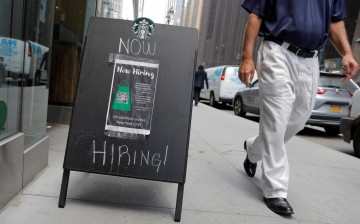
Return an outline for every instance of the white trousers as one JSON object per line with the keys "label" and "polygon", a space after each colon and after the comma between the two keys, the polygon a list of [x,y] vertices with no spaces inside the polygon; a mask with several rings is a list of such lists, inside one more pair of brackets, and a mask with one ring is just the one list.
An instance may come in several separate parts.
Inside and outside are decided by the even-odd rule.
{"label": "white trousers", "polygon": [[254,163],[262,160],[262,166],[263,196],[267,198],[274,198],[279,197],[286,198],[287,194],[289,179],[289,166],[285,146],[286,142],[304,128],[306,121],[310,117],[312,109],[314,105],[319,75],[319,69],[318,58],[305,58],[299,57],[274,42],[268,41],[263,41],[258,51],[257,69],[260,85],[259,89],[260,103],[260,117],[259,134],[251,138],[246,141],[249,160]]}

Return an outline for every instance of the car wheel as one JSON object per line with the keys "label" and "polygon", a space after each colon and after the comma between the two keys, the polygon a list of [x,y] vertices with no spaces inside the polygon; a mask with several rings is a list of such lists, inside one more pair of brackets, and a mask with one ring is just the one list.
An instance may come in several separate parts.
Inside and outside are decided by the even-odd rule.
{"label": "car wheel", "polygon": [[355,156],[360,158],[360,126],[356,129],[353,139],[353,147],[355,155]]}
{"label": "car wheel", "polygon": [[237,97],[234,101],[233,110],[234,108],[234,114],[238,116],[245,117],[246,113],[243,108],[243,104],[242,99],[241,97]]}
{"label": "car wheel", "polygon": [[331,127],[324,127],[325,131],[328,135],[335,136],[339,134],[340,132],[339,127],[335,126],[333,127],[329,126]]}
{"label": "car wheel", "polygon": [[217,102],[215,101],[215,97],[213,92],[211,92],[210,97],[210,106],[215,107],[217,106]]}

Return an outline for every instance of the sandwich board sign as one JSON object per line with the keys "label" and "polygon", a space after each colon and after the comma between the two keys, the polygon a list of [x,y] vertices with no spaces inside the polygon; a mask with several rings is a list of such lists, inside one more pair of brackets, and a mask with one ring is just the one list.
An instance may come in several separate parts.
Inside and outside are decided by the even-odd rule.
{"label": "sandwich board sign", "polygon": [[83,54],[77,91],[70,124],[63,167],[64,171],[59,201],[59,207],[65,207],[70,171],[75,171],[176,183],[178,184],[178,190],[175,214],[175,221],[180,221],[183,194],[186,172],[191,118],[192,102],[193,79],[195,70],[197,42],[197,30],[192,28],[178,27],[153,23],[149,18],[142,18],[132,21],[93,17],[90,21]]}

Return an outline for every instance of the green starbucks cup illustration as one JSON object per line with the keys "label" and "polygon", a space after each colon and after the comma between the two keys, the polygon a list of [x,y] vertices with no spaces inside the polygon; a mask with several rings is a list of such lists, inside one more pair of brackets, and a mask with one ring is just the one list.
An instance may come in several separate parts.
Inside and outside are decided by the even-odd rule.
{"label": "green starbucks cup illustration", "polygon": [[129,82],[128,80],[124,80],[120,82],[115,98],[112,105],[112,109],[116,110],[127,111],[131,111],[131,102],[130,91]]}
{"label": "green starbucks cup illustration", "polygon": [[5,102],[4,101],[0,101],[0,131],[4,130],[7,117],[7,107]]}

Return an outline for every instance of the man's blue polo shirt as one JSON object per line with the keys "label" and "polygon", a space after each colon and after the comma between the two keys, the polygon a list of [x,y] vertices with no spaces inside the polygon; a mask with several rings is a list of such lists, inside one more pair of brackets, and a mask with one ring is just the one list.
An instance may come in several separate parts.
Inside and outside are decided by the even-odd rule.
{"label": "man's blue polo shirt", "polygon": [[265,37],[274,37],[290,43],[300,48],[308,50],[317,50],[322,48],[329,35],[330,23],[336,21],[343,20],[346,15],[345,0],[245,0],[242,6],[250,13],[253,13],[262,18],[262,22],[259,35]]}

